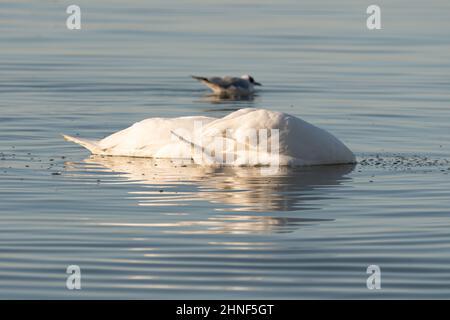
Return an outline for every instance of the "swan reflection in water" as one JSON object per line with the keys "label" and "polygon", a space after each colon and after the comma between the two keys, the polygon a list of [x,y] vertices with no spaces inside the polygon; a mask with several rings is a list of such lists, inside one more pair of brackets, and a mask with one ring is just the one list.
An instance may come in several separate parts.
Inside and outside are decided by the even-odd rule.
{"label": "swan reflection in water", "polygon": [[[140,195],[139,200],[140,205],[152,205],[152,200],[156,200],[154,196],[161,200],[166,199],[168,205],[191,200],[206,200],[212,203],[230,205],[235,208],[222,208],[233,211],[291,211],[312,208],[315,201],[327,198],[326,192],[321,190],[339,185],[350,178],[345,176],[353,170],[355,165],[323,166],[296,168],[282,167],[274,174],[269,174],[260,167],[218,167],[193,165],[191,161],[185,160],[177,160],[121,157],[91,156],[83,162],[93,165],[97,164],[132,182],[154,187],[146,191],[132,193]],[[172,192],[174,186],[178,186],[177,191]],[[191,187],[184,190],[183,185]],[[147,193],[148,199],[144,198]]]}
{"label": "swan reflection in water", "polygon": [[[195,220],[185,219],[191,214],[179,215],[177,221],[165,224],[166,227],[179,227],[177,232],[192,233],[196,232],[221,233],[289,232],[301,225],[316,223],[327,220],[322,219],[301,217],[297,214],[287,214],[274,216],[274,212],[301,211],[320,208],[324,205],[320,201],[331,197],[328,193],[352,178],[345,176],[353,170],[354,165],[327,166],[295,168],[281,167],[276,174],[268,175],[262,172],[260,167],[211,167],[194,165],[188,160],[176,160],[121,157],[91,156],[84,160],[84,166],[91,169],[113,172],[115,177],[124,178],[131,184],[142,184],[143,188],[135,188],[127,193],[141,206],[157,207],[172,206],[182,213],[188,210],[182,208],[195,205],[201,211],[199,201],[207,201],[209,212],[214,211],[216,215],[208,215],[204,218]],[[249,215],[244,212],[253,212],[258,214]],[[265,211],[271,215],[262,215]],[[102,183],[108,183],[106,178]],[[185,221],[179,221],[180,217]]]}

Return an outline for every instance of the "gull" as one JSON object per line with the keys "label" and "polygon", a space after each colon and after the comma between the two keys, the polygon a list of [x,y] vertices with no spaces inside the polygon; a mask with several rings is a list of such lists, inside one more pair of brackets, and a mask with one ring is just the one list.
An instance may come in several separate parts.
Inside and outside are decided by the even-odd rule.
{"label": "gull", "polygon": [[262,86],[262,83],[255,82],[254,78],[249,75],[244,75],[240,77],[232,77],[228,76],[222,77],[212,77],[208,78],[199,76],[192,76],[192,78],[197,80],[201,82],[213,90],[214,94],[220,95],[239,96],[245,96],[252,95],[255,91],[254,86]]}

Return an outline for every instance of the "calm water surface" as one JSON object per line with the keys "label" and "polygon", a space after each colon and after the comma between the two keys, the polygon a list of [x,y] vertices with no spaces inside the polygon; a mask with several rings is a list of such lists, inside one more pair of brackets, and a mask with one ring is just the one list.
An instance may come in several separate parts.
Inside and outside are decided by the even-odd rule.
{"label": "calm water surface", "polygon": [[[446,1],[381,1],[383,30],[369,32],[365,26],[367,4],[362,1],[229,1],[223,3],[208,1],[76,1],[82,10],[82,31],[70,31],[65,28],[66,8],[72,1],[0,1],[0,298],[431,298],[450,298],[450,59],[450,3]],[[262,176],[258,168],[205,168],[144,159],[91,157],[83,148],[63,141],[60,133],[99,138],[151,116],[205,115],[219,117],[243,107],[262,107],[291,113],[332,132],[358,154],[359,165],[284,169],[274,176]],[[236,101],[215,99],[189,75],[239,75],[248,72],[264,85],[255,99]],[[68,291],[65,286],[67,265],[80,265],[82,272],[82,291]],[[382,290],[371,291],[366,288],[366,268],[373,263],[382,269]]]}

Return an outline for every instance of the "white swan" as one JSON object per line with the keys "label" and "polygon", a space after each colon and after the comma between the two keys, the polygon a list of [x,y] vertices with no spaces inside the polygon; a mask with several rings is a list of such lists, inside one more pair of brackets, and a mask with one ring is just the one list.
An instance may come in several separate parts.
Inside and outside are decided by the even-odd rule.
{"label": "white swan", "polygon": [[180,159],[193,159],[196,164],[204,165],[217,164],[238,165],[293,165],[297,166],[310,165],[344,164],[355,163],[355,156],[344,144],[331,134],[296,117],[284,113],[261,109],[248,108],[239,110],[219,119],[208,117],[150,118],[136,123],[129,127],[100,140],[88,140],[64,135],[65,139],[79,144],[98,155],[142,157]]}

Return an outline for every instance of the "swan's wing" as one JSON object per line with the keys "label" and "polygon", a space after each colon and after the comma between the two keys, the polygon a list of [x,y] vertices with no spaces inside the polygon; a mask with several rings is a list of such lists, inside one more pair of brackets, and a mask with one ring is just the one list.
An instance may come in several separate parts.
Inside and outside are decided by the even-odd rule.
{"label": "swan's wing", "polygon": [[[192,153],[192,158],[196,164],[203,164],[205,158],[210,164],[214,163],[214,160],[210,157],[211,153],[201,146],[176,133],[175,131],[171,130],[171,134],[178,138],[179,140],[180,141],[194,148],[195,152]],[[201,159],[198,159],[197,155],[202,155]]]}
{"label": "swan's wing", "polygon": [[171,133],[182,142],[192,147],[195,151],[191,153],[191,158],[196,164],[205,165],[253,165],[260,164],[260,159],[265,162],[267,157],[262,158],[259,154],[259,147],[255,140],[252,144],[248,139],[239,139],[233,136],[227,137],[224,132],[220,132],[215,135],[204,135],[203,137],[202,146],[189,140],[173,131]]}

